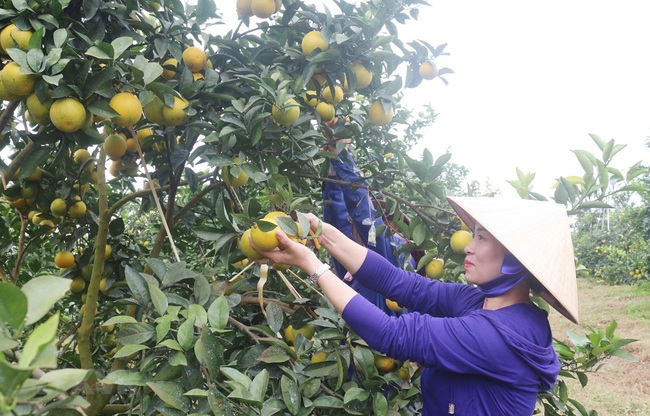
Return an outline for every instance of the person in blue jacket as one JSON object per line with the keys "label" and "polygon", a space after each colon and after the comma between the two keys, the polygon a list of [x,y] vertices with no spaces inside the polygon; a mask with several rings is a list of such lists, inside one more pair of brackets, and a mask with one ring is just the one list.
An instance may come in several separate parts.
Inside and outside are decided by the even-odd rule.
{"label": "person in blue jacket", "polygon": [[291,240],[282,231],[278,231],[279,248],[262,253],[269,261],[296,266],[309,275],[308,280],[318,285],[347,323],[371,348],[399,360],[409,360],[422,366],[421,383],[424,415],[512,416],[533,414],[539,392],[553,387],[560,369],[560,363],[554,350],[547,312],[531,301],[531,292],[535,292],[571,321],[578,322],[576,275],[569,223],[565,207],[554,202],[494,198],[448,197],[449,204],[474,233],[473,239],[465,248],[465,277],[469,284],[440,282],[398,268],[376,253],[350,239],[335,227],[321,221],[312,214],[305,214],[312,230],[321,230],[318,236],[321,245],[362,284],[406,306],[410,313],[390,317],[339,279],[311,248]]}
{"label": "person in blue jacket", "polygon": [[[376,202],[372,200],[370,193],[366,188],[354,187],[332,182],[324,182],[322,187],[323,209],[323,217],[325,221],[340,230],[344,235],[380,255],[397,267],[403,267],[405,260],[413,270],[416,266],[415,261],[411,254],[402,252],[397,254],[400,248],[407,242],[405,238],[394,230],[390,231],[385,228],[379,228],[383,225],[392,226],[384,223],[382,217],[377,215],[375,207]],[[348,147],[351,139],[341,139],[338,146],[342,148],[340,153],[337,149],[337,145],[333,143],[326,148],[331,152],[337,154],[336,158],[330,159],[330,170],[328,177],[353,184],[369,185],[361,176],[359,168],[354,161]],[[385,296],[353,279],[341,263],[336,260],[331,259],[338,276],[347,282],[360,294],[389,315],[400,314],[389,309],[387,305]]]}

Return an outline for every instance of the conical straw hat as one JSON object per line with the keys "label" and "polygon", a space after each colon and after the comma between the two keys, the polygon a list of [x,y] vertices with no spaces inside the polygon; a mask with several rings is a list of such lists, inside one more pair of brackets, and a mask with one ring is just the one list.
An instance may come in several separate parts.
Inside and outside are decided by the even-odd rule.
{"label": "conical straw hat", "polygon": [[571,321],[578,324],[578,301],[574,254],[568,217],[564,206],[553,202],[516,199],[508,200],[500,198],[476,197],[448,197],[449,203],[469,228],[473,230],[476,222],[493,235],[514,257],[518,259],[546,290],[539,293],[542,298]]}

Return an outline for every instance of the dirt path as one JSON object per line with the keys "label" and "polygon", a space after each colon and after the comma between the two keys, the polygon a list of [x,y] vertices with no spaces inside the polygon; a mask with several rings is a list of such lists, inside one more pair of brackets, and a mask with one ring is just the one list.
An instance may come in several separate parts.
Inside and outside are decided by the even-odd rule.
{"label": "dirt path", "polygon": [[627,350],[636,358],[637,362],[631,362],[621,359],[613,358],[597,372],[589,374],[589,383],[583,390],[577,382],[570,384],[570,396],[578,400],[588,409],[596,410],[599,416],[650,415],[650,294],[629,286],[611,286],[598,283],[591,280],[579,279],[579,303],[580,325],[576,326],[553,310],[550,315],[551,325],[555,338],[567,342],[566,332],[570,330],[582,334],[589,332],[590,327],[604,328],[614,319],[618,324],[616,333],[619,337],[639,340],[627,346]]}

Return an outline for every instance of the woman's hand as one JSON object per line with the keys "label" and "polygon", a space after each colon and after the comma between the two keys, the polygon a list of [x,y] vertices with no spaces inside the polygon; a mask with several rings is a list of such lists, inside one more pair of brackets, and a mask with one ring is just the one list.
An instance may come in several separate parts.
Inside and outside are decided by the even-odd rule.
{"label": "woman's hand", "polygon": [[274,263],[283,264],[297,267],[306,272],[310,273],[322,263],[311,249],[300,243],[292,240],[284,231],[277,229],[276,236],[279,242],[279,246],[275,249],[268,251],[263,251],[256,247],[251,239],[251,246],[265,258],[256,261],[263,264],[267,259]]}

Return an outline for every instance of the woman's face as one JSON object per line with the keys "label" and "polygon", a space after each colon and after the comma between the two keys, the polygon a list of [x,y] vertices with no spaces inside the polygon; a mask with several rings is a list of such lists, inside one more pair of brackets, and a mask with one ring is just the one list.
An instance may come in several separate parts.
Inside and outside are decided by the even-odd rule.
{"label": "woman's face", "polygon": [[504,246],[479,224],[476,224],[474,232],[474,238],[464,249],[466,256],[464,266],[466,273],[466,280],[470,283],[480,285],[500,276],[504,257],[507,251]]}

